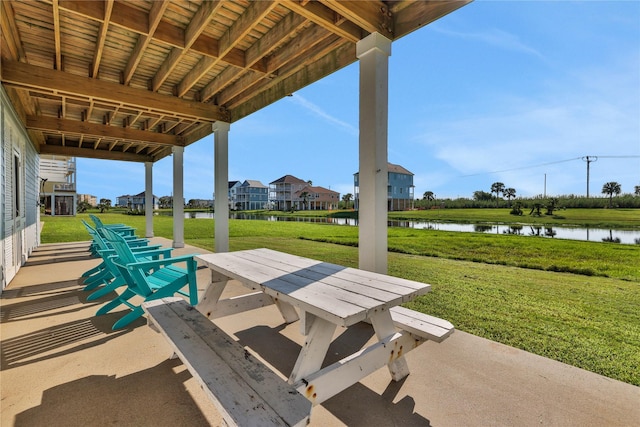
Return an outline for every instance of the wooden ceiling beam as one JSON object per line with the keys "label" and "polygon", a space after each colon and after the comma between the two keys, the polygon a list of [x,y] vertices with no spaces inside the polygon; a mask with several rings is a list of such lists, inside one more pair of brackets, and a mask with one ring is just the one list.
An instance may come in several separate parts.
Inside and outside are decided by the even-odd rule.
{"label": "wooden ceiling beam", "polygon": [[[289,64],[294,62],[307,52],[313,49],[331,37],[336,38],[334,34],[319,26],[311,26],[299,34],[297,38],[292,40],[287,44],[279,49],[276,55],[267,58],[267,69],[274,73]],[[254,73],[252,74],[246,74],[224,89],[215,100],[223,106],[237,96],[246,91],[263,78]]]}
{"label": "wooden ceiling beam", "polygon": [[6,1],[0,1],[0,29],[6,41],[6,45],[9,50],[9,56],[14,60],[19,61],[25,59],[25,55],[24,50],[20,41],[20,37],[16,26],[14,12],[10,2]]}
{"label": "wooden ceiling beam", "polygon": [[[230,110],[234,122],[296,91],[312,82],[316,81],[328,74],[334,69],[339,69],[354,62],[356,58],[355,45],[340,39],[327,45],[325,50],[331,51],[330,55],[323,55],[319,51],[314,61],[302,66],[295,66],[281,76],[266,84],[261,88],[261,92],[250,97],[245,95],[233,100]],[[336,42],[342,44],[336,46]]]}
{"label": "wooden ceiling beam", "polygon": [[142,58],[145,51],[153,39],[154,34],[169,3],[170,2],[162,0],[153,2],[148,18],[149,23],[149,27],[146,34],[140,34],[133,51],[129,58],[123,74],[123,84],[129,85]]}
{"label": "wooden ceiling beam", "polygon": [[80,148],[76,147],[41,144],[40,147],[40,154],[62,155],[65,156],[87,158],[109,160],[129,161],[138,162],[152,162],[157,159],[151,156],[133,153],[127,153],[102,150],[96,150],[89,148]]}
{"label": "wooden ceiling beam", "polygon": [[62,70],[61,44],[60,26],[59,7],[58,0],[53,0],[52,7],[53,5],[53,13],[54,47],[55,51],[54,64],[54,68],[58,70]]}
{"label": "wooden ceiling beam", "polygon": [[315,1],[311,1],[305,4],[300,3],[295,0],[282,0],[281,4],[295,13],[299,14],[318,25],[323,27],[342,38],[355,43],[362,39],[366,34],[355,24],[349,21],[342,22],[333,10],[330,9],[320,3]]}
{"label": "wooden ceiling beam", "polygon": [[[136,46],[130,60],[132,64],[128,64],[123,77],[124,84],[130,83],[135,67],[133,63],[140,60],[141,54],[152,40],[158,41],[185,50],[185,31],[161,19],[169,3],[168,0],[154,1],[149,14],[128,5],[124,2],[115,2],[110,23],[126,30],[140,34],[140,47]],[[101,1],[71,0],[59,0],[60,8],[72,13],[100,22],[104,13],[104,7]],[[218,41],[209,36],[202,34],[191,44],[191,50],[196,53],[216,59],[218,55]],[[263,73],[265,69],[258,63],[253,62],[248,67],[244,52],[238,49],[232,49],[227,55],[222,58],[222,62],[242,68],[247,67]],[[151,30],[155,24],[155,31]]]}
{"label": "wooden ceiling beam", "polygon": [[181,99],[119,84],[77,76],[63,72],[11,61],[2,61],[2,80],[5,85],[59,92],[75,96],[85,97],[91,100],[101,100],[134,108],[166,113],[168,115],[178,114],[198,120],[214,122],[219,120],[228,122],[230,118],[226,109],[210,104],[186,101]]}
{"label": "wooden ceiling beam", "polygon": [[105,42],[113,8],[114,0],[106,0],[104,10],[104,17],[101,22],[97,37],[93,60],[90,70],[90,77],[97,78]]}
{"label": "wooden ceiling beam", "polygon": [[[263,65],[265,74],[267,71],[268,73],[265,56],[286,39],[292,31],[298,32],[308,21],[304,18],[294,13],[290,13],[267,33],[261,38],[260,43],[255,43],[246,51],[245,56],[248,68],[252,67],[259,62]],[[216,78],[200,90],[199,99],[204,102],[208,100],[227,86],[234,79],[238,77],[237,70],[227,68]],[[262,73],[254,73],[251,78],[258,79],[265,77]]]}
{"label": "wooden ceiling beam", "polygon": [[455,0],[453,1],[418,1],[405,4],[404,3],[397,7],[392,6],[391,10],[393,17],[394,40],[414,31],[450,13],[471,2],[473,0]]}
{"label": "wooden ceiling beam", "polygon": [[387,37],[392,38],[393,29],[392,28],[392,14],[386,5],[381,1],[347,1],[325,0],[319,0],[322,4],[344,17],[369,33],[377,32]]}
{"label": "wooden ceiling beam", "polygon": [[[230,87],[220,94],[219,99],[224,99],[224,105],[231,109],[235,108],[240,104],[246,102],[258,92],[263,91],[301,69],[306,69],[310,63],[314,62],[320,57],[338,48],[345,41],[336,35],[316,26],[317,27],[310,27],[307,31],[308,36],[315,35],[314,50],[314,56],[307,55],[305,62],[290,60],[282,64],[278,70],[278,74],[272,79],[263,79],[250,86],[246,86],[243,91],[232,99],[227,99],[227,96],[238,92],[239,87]],[[296,44],[293,40],[291,45],[281,49],[286,53],[286,49],[290,48],[295,51]],[[308,84],[316,80],[310,80]]]}
{"label": "wooden ceiling beam", "polygon": [[206,1],[201,4],[200,8],[193,17],[184,32],[184,38],[183,47],[175,47],[174,46],[156,74],[152,79],[151,88],[152,92],[157,92],[161,86],[181,60],[184,55],[202,33],[210,21],[212,17],[222,6],[223,1]]}
{"label": "wooden ceiling beam", "polygon": [[182,97],[212,68],[233,49],[236,44],[243,38],[276,7],[276,3],[272,1],[258,1],[250,4],[245,11],[224,34],[218,42],[218,57],[214,59],[209,57],[203,57],[199,62],[185,77],[176,87],[175,93],[178,97]]}
{"label": "wooden ceiling beam", "polygon": [[53,133],[65,133],[77,135],[83,135],[101,138],[128,140],[164,145],[177,146],[184,146],[182,139],[177,136],[148,131],[144,131],[131,128],[123,128],[118,126],[104,125],[86,122],[42,116],[28,116],[26,123],[27,129]]}

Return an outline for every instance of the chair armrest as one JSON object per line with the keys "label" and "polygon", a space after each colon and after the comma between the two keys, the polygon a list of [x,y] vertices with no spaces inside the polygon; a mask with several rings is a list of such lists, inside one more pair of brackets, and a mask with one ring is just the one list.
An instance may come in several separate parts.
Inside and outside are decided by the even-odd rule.
{"label": "chair armrest", "polygon": [[[140,252],[158,249],[162,248],[162,244],[154,244],[156,245],[138,246],[134,247],[130,247],[131,251],[135,253]],[[173,250],[173,248],[169,248],[167,249]]]}
{"label": "chair armrest", "polygon": [[[147,246],[147,250],[140,250],[132,251],[136,258],[140,257],[144,257],[158,255],[162,255],[166,258],[171,256],[171,252],[173,251],[173,248],[148,248]],[[144,249],[142,248],[135,248],[138,249]]]}
{"label": "chair armrest", "polygon": [[186,262],[191,265],[192,263],[194,270],[197,263],[194,258],[194,256],[199,254],[190,254],[176,257],[166,258],[158,260],[143,261],[125,264],[123,264],[117,260],[113,262],[120,267],[125,268],[131,270],[138,268],[153,268],[165,265],[169,265],[178,263],[182,262]]}

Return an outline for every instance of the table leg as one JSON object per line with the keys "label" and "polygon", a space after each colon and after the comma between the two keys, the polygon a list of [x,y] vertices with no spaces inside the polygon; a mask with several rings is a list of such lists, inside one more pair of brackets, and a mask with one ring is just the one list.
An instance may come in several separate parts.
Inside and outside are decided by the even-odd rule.
{"label": "table leg", "polygon": [[274,302],[276,306],[280,312],[286,324],[292,323],[298,320],[299,318],[298,314],[295,309],[293,305],[283,302],[276,298],[273,298]]}
{"label": "table leg", "polygon": [[231,279],[211,269],[211,281],[205,290],[196,307],[199,312],[200,312],[208,318],[211,319],[221,295],[227,284]]}
{"label": "table leg", "polygon": [[[382,340],[392,335],[396,332],[389,310],[384,310],[370,317],[371,322],[378,339]],[[393,380],[397,381],[409,375],[409,371],[408,364],[401,352],[400,355],[387,365]],[[402,347],[400,347],[399,352],[403,351]]]}
{"label": "table leg", "polygon": [[337,325],[309,313],[305,313],[305,324],[306,328],[309,332],[305,337],[305,341],[289,379],[289,383],[294,383],[299,380],[312,373],[317,372],[321,368]]}

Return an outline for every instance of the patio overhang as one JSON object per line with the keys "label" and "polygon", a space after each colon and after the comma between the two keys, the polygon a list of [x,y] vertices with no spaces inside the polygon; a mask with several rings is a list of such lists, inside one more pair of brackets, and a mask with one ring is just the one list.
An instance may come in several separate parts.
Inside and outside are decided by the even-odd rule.
{"label": "patio overhang", "polygon": [[1,81],[39,153],[142,162],[154,162],[171,154],[173,146],[185,147],[212,133],[212,123],[219,121],[232,123],[356,61],[356,43],[375,31],[394,41],[467,4],[471,0],[405,1],[178,1],[113,1],[26,0],[1,2]]}
{"label": "patio overhang", "polygon": [[[361,205],[366,208],[360,216],[360,268],[385,273],[387,269],[386,200],[388,58],[392,42],[467,4],[472,0],[400,1],[281,1],[137,0],[122,1],[30,0],[0,2],[1,54],[0,79],[37,153],[145,163],[145,189],[152,193],[151,164],[173,154],[174,248],[184,247],[183,153],[186,147],[215,131],[215,251],[228,251],[228,125],[358,60],[360,64],[360,137]],[[152,211],[148,209],[146,235],[153,235]]]}

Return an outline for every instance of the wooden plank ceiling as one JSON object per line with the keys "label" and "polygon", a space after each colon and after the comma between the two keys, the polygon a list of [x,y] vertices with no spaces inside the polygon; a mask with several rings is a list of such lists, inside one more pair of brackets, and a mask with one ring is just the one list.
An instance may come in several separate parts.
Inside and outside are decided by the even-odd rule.
{"label": "wooden plank ceiling", "polygon": [[467,4],[470,0],[404,1],[283,1],[117,0],[74,1],[64,0],[1,0],[0,4],[1,44],[1,81],[39,153],[133,161],[156,161],[170,154],[172,146],[186,146],[211,133],[211,124],[216,121],[234,122],[355,61],[355,43],[375,31],[395,40]]}

